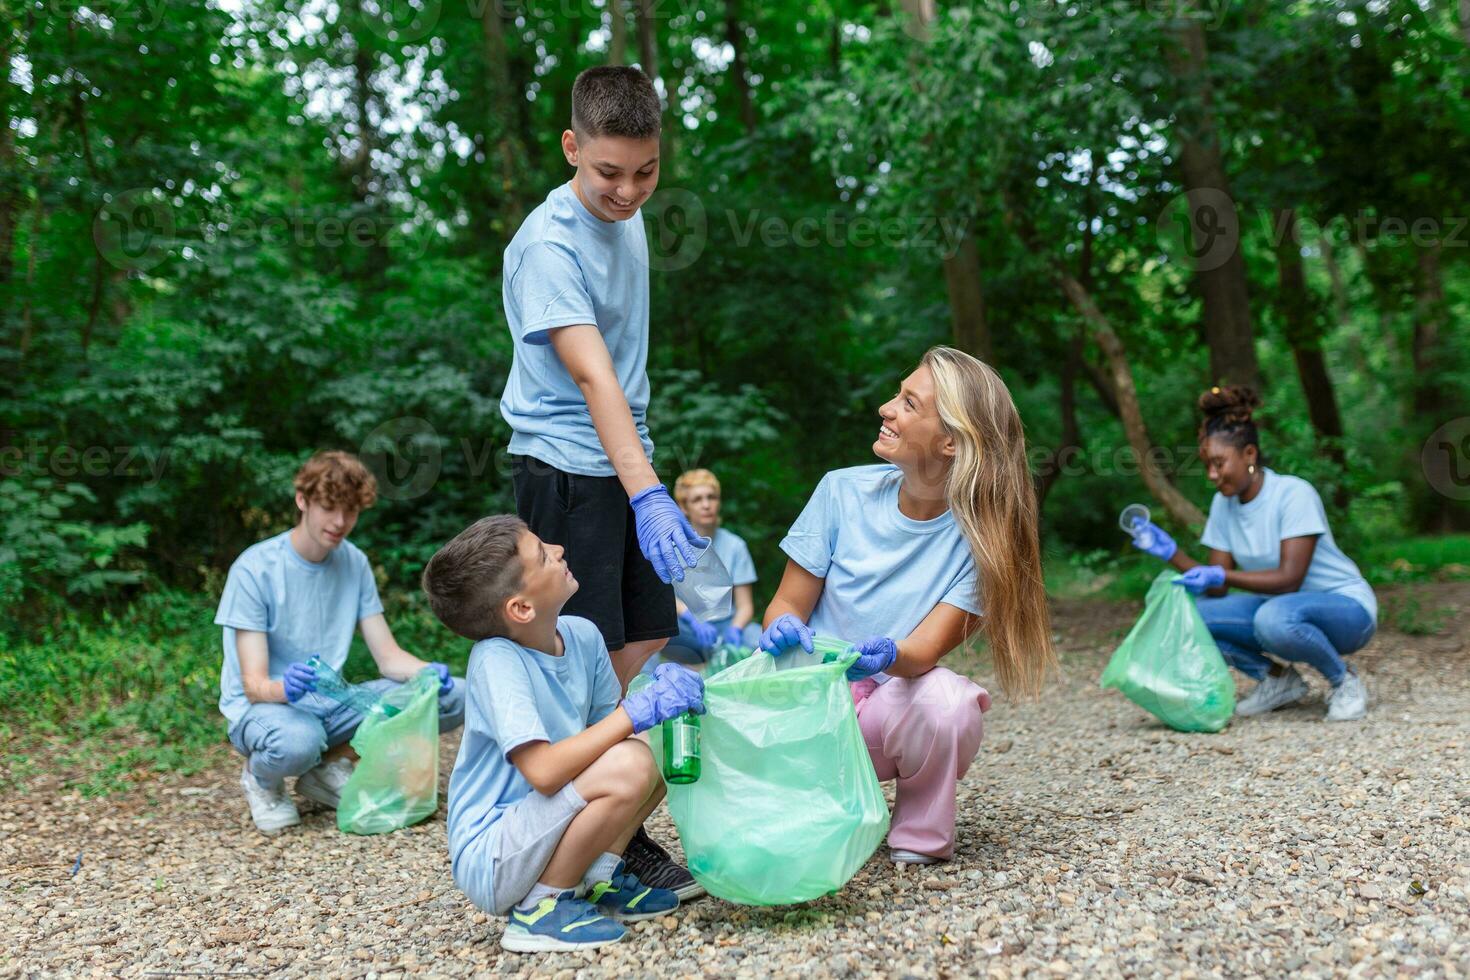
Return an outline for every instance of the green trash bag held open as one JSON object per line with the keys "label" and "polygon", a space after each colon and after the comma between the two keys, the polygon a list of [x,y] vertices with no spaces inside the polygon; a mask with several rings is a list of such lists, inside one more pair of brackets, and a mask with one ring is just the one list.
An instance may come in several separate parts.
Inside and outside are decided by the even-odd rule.
{"label": "green trash bag held open", "polygon": [[[860,731],[845,671],[857,656],[849,644],[818,637],[812,655],[798,649],[775,658],[760,652],[706,679],[705,714],[701,719],[701,776],[695,783],[668,785],[667,803],[682,841],[691,874],[714,896],[746,905],[778,905],[812,900],[838,890],[860,869],[884,838],[889,825],[889,813]],[[661,725],[650,731],[656,758],[662,758]]]}
{"label": "green trash bag held open", "polygon": [[1148,591],[1143,612],[1112,657],[1100,680],[1100,687],[1118,689],[1133,702],[1175,730],[1191,732],[1217,732],[1227,727],[1235,707],[1235,688],[1231,673],[1188,591],[1170,581],[1179,574],[1171,568],[1159,574]]}
{"label": "green trash bag held open", "polygon": [[439,677],[432,669],[422,670],[405,684],[387,691],[358,727],[350,743],[361,758],[341,793],[337,814],[338,828],[344,832],[367,835],[390,832],[419,822],[432,815],[438,807],[439,716],[438,699]]}

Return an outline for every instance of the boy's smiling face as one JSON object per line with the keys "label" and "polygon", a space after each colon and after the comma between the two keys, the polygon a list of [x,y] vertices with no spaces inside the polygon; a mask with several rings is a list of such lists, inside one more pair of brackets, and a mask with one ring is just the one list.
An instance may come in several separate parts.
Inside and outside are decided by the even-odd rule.
{"label": "boy's smiling face", "polygon": [[594,215],[605,221],[622,221],[632,217],[657,187],[659,172],[659,141],[657,137],[642,139],[612,136],[592,137],[580,136],[570,129],[563,132],[562,145],[567,161],[578,170],[572,183],[579,199]]}

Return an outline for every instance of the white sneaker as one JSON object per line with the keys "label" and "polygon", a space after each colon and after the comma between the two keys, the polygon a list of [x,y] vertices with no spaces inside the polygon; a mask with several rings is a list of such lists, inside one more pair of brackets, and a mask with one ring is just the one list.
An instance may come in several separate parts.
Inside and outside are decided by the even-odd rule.
{"label": "white sneaker", "polygon": [[940,863],[941,859],[934,856],[897,848],[892,848],[890,852],[891,860],[896,864],[904,864],[927,865]]}
{"label": "white sneaker", "polygon": [[285,791],[284,785],[273,791],[262,786],[253,775],[248,759],[242,770],[240,782],[245,794],[253,821],[258,830],[267,835],[272,835],[287,827],[298,825],[301,820],[297,808]]}
{"label": "white sneaker", "polygon": [[1340,684],[1332,690],[1328,698],[1327,721],[1348,721],[1359,720],[1365,717],[1368,701],[1368,694],[1365,683],[1357,673],[1349,668]]}
{"label": "white sneaker", "polygon": [[1263,679],[1243,698],[1236,705],[1235,714],[1239,716],[1252,716],[1262,714],[1299,701],[1309,693],[1308,684],[1294,668],[1287,668],[1285,673],[1278,676],[1269,674]]}
{"label": "white sneaker", "polygon": [[338,806],[341,793],[353,771],[353,764],[347,758],[341,758],[319,764],[298,778],[296,784],[296,791],[307,798],[335,810]]}

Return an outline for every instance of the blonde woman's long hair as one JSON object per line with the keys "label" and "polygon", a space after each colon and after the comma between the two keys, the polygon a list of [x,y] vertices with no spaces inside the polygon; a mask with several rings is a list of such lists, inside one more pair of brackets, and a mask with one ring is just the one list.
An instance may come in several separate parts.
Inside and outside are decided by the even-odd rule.
{"label": "blonde woman's long hair", "polygon": [[956,452],[946,480],[946,495],[952,514],[968,543],[978,572],[977,597],[1000,684],[1009,695],[1032,696],[1038,694],[1050,670],[1056,666],[1041,566],[1036,495],[1029,467],[1023,426],[1008,388],[992,368],[967,353],[943,345],[929,350],[922,359],[933,375],[938,413],[945,432],[954,440]]}

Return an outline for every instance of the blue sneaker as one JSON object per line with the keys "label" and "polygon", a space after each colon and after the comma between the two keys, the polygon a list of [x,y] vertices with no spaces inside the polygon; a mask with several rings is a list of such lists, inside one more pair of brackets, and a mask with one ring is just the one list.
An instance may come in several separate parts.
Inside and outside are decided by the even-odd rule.
{"label": "blue sneaker", "polygon": [[633,873],[627,871],[625,862],[620,861],[610,881],[598,883],[591,888],[587,897],[600,911],[623,922],[636,922],[667,914],[677,909],[680,903],[678,896],[671,890],[644,885]]}
{"label": "blue sneaker", "polygon": [[622,925],[602,914],[585,900],[576,898],[574,892],[569,890],[556,897],[542,898],[531,912],[513,909],[501,940],[502,949],[514,952],[550,952],[595,948],[622,940],[627,930]]}

